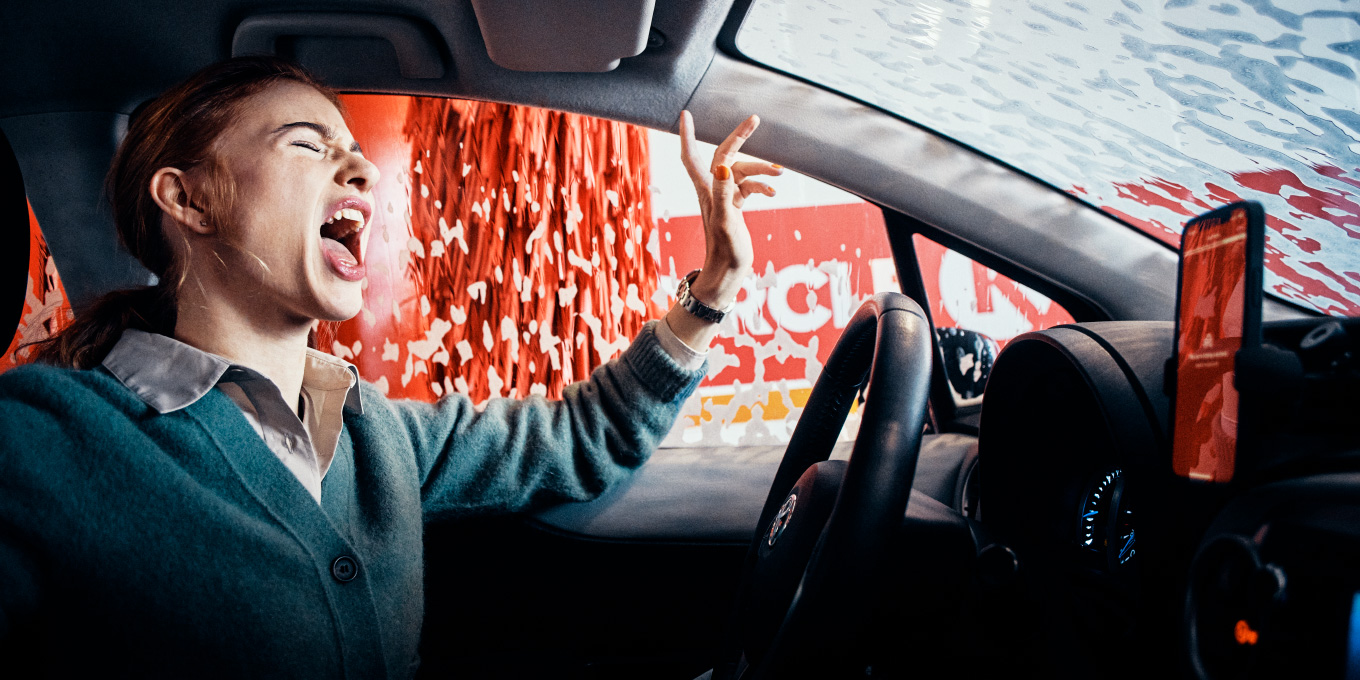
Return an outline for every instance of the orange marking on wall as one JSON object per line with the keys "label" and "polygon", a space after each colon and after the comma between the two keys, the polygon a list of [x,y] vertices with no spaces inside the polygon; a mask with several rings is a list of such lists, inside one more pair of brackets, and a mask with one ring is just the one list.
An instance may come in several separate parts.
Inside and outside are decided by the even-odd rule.
{"label": "orange marking on wall", "polygon": [[[753,419],[754,406],[761,406],[761,419],[767,421],[784,420],[795,408],[799,409],[804,408],[811,393],[811,388],[794,388],[788,390],[791,404],[786,404],[780,391],[774,390],[768,392],[764,401],[756,400],[751,405],[740,405],[730,424],[746,423]],[[706,395],[700,397],[701,410],[699,414],[685,416],[693,426],[713,420],[713,413],[709,410],[708,406],[729,406],[735,395]],[[859,403],[857,398],[852,404],[850,413],[858,413]]]}

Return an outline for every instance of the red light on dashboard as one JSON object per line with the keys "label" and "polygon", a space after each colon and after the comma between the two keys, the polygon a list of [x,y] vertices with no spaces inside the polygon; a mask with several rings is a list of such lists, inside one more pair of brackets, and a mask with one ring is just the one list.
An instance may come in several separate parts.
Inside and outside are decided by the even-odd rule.
{"label": "red light on dashboard", "polygon": [[1234,629],[1234,635],[1237,642],[1242,645],[1256,645],[1259,635],[1257,631],[1253,630],[1245,620],[1238,620]]}

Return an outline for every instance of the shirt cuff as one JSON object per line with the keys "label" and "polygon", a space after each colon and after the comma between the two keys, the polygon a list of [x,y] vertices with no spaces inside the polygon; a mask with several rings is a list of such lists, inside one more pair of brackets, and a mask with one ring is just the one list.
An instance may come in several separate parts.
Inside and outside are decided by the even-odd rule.
{"label": "shirt cuff", "polygon": [[699,369],[707,358],[707,351],[699,352],[690,347],[675,335],[664,316],[661,322],[655,326],[655,335],[660,346],[681,368],[687,371],[693,371]]}

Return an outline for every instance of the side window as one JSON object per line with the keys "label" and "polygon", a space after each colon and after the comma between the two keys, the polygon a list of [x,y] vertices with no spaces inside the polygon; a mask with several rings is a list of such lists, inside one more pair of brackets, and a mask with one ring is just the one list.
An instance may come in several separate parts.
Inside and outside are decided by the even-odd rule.
{"label": "side window", "polygon": [[344,95],[352,132],[384,176],[374,189],[375,207],[364,256],[369,271],[361,314],[335,328],[332,338],[318,332],[321,347],[357,365],[362,376],[390,397],[432,401],[457,391],[480,403],[494,397],[560,396],[565,385],[587,378],[592,370],[624,350],[646,322],[665,313],[665,296],[657,297],[656,232],[651,220],[647,134],[643,128],[585,116],[522,106],[429,97]]}
{"label": "side window", "polygon": [[[1046,296],[917,233],[913,240],[939,344],[944,355],[946,372],[957,403],[961,406],[981,402],[980,386],[972,378],[990,370],[990,358],[1011,339],[1024,333],[1073,322],[1073,317],[1066,310]],[[995,342],[993,348],[975,334],[980,334]],[[958,333],[958,329],[974,333]]]}
{"label": "side window", "polygon": [[[530,107],[425,97],[344,95],[352,131],[385,178],[375,187],[375,210],[365,256],[369,272],[361,315],[318,334],[323,348],[356,364],[364,378],[392,397],[431,400],[459,391],[478,403],[494,397],[559,396],[563,388],[621,352],[647,321],[661,318],[672,305],[678,280],[704,262],[704,240],[697,199],[679,158],[679,137],[617,122]],[[663,445],[721,447],[786,442],[833,344],[861,302],[876,291],[898,289],[881,210],[842,191],[791,172],[770,180],[777,197],[752,196],[745,208],[758,260],[723,334],[710,351],[709,372]],[[853,415],[845,436],[856,432]]]}

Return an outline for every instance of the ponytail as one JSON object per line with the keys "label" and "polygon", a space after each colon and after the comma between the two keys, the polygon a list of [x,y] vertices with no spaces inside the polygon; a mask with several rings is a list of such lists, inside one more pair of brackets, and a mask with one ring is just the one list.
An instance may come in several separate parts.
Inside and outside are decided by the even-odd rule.
{"label": "ponytail", "polygon": [[153,286],[119,290],[106,294],[96,301],[59,334],[36,344],[35,361],[80,369],[90,369],[100,364],[127,328],[168,335],[173,334],[177,312],[173,292],[170,286]]}

